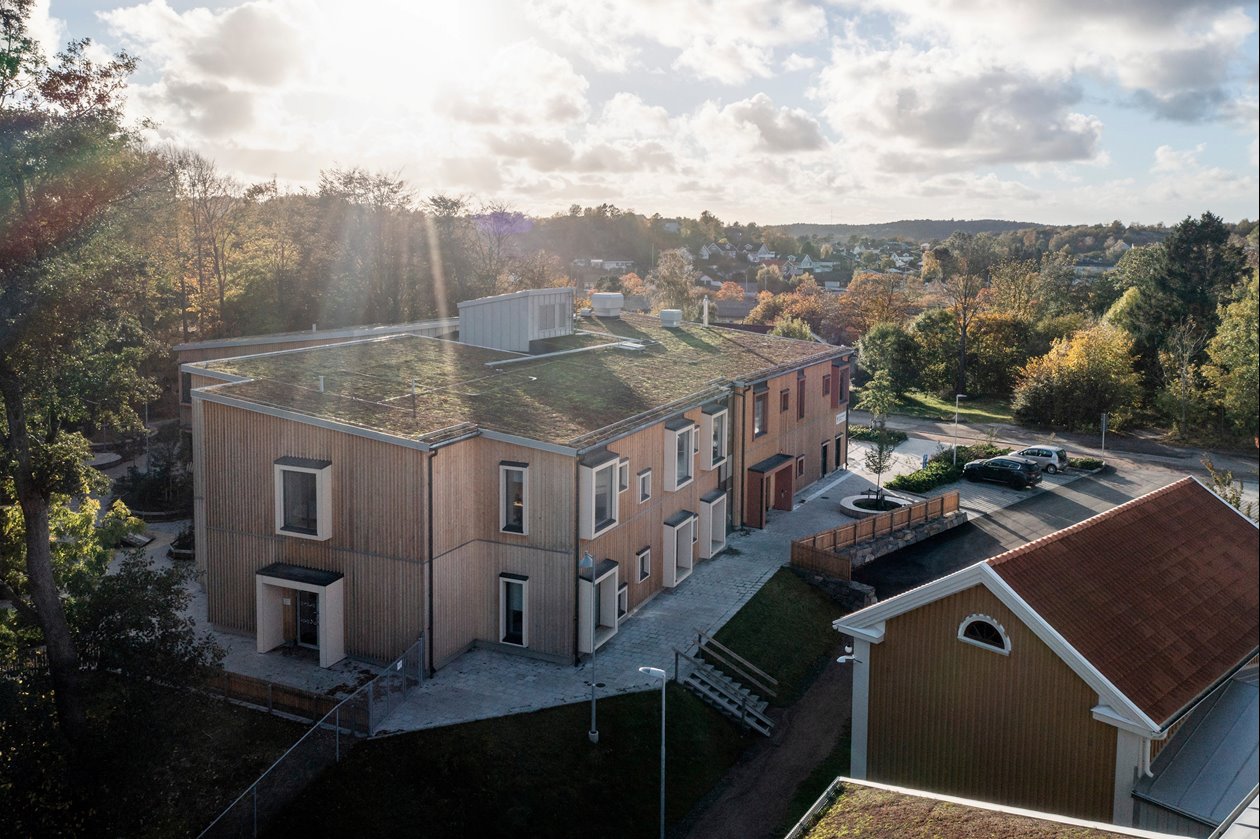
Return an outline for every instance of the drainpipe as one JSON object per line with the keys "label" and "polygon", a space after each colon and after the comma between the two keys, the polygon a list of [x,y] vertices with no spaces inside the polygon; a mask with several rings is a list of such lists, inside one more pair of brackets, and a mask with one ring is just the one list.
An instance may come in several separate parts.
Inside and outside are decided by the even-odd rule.
{"label": "drainpipe", "polygon": [[743,512],[745,441],[745,396],[748,386],[735,386],[732,391],[732,403],[738,403],[738,408],[732,411],[735,421],[731,425],[736,444],[733,448],[732,469],[732,502],[731,519],[733,528],[743,529],[744,525]]}
{"label": "drainpipe", "polygon": [[427,550],[426,573],[426,592],[427,596],[426,619],[427,672],[430,678],[434,672],[434,626],[433,609],[434,603],[433,578],[434,545],[433,524],[434,520],[433,507],[434,490],[433,473],[433,461],[438,449],[431,449],[426,456],[427,476],[425,496],[427,522],[426,527]]}
{"label": "drainpipe", "polygon": [[[573,613],[574,667],[580,663],[580,629],[579,624],[580,602],[580,576],[578,572],[578,548],[580,544],[581,489],[580,474],[580,458],[574,455],[574,530],[573,553],[571,565],[574,576],[574,609]],[[594,580],[594,569],[592,569],[592,577]],[[621,503],[618,496],[616,503]]]}

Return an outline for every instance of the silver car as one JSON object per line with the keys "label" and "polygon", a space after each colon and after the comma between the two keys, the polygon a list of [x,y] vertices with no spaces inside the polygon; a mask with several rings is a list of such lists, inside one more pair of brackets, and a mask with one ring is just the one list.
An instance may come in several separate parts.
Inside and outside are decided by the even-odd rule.
{"label": "silver car", "polygon": [[1042,470],[1050,474],[1056,474],[1068,467],[1068,454],[1064,448],[1052,446],[1039,445],[1030,447],[1011,453],[1015,456],[1026,458],[1035,462],[1040,466]]}

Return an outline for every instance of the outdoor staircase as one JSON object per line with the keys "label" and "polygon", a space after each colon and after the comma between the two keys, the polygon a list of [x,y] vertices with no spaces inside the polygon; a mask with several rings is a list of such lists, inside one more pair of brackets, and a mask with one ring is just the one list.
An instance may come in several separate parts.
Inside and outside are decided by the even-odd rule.
{"label": "outdoor staircase", "polygon": [[[726,671],[730,670],[764,694],[773,696],[778,682],[704,633],[697,633],[696,655],[677,651],[678,660],[686,662],[687,672],[681,683],[707,703],[754,731],[769,737],[775,724],[765,713],[769,702]],[[719,662],[726,670],[719,668]]]}

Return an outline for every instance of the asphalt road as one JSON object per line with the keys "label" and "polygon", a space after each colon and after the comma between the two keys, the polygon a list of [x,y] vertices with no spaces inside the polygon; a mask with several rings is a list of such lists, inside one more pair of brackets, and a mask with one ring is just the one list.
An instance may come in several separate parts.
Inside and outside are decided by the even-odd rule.
{"label": "asphalt road", "polygon": [[1083,520],[1183,477],[1189,469],[1116,460],[1115,466],[1097,475],[1085,477],[1066,485],[1053,488],[984,517],[974,517],[967,523],[923,542],[880,558],[854,571],[854,580],[874,587],[879,600],[883,600]]}

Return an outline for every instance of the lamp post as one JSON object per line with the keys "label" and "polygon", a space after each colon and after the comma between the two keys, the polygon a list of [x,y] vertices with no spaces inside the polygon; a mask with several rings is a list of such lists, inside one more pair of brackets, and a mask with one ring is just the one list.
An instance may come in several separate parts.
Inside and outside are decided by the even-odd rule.
{"label": "lamp post", "polygon": [[661,731],[660,754],[660,802],[659,806],[660,814],[659,834],[661,839],[665,839],[665,770],[666,748],[666,723],[665,719],[666,707],[666,692],[667,675],[663,669],[652,667],[639,667],[639,672],[652,677],[660,679],[661,685]]}
{"label": "lamp post", "polygon": [[957,448],[958,430],[959,408],[959,400],[967,397],[962,394],[956,394],[955,399],[954,436],[953,434],[953,457],[952,462],[956,467],[957,461]]}
{"label": "lamp post", "polygon": [[595,664],[597,613],[597,602],[598,592],[595,585],[595,559],[593,555],[585,551],[579,563],[579,569],[590,569],[591,594],[589,611],[591,616],[590,655],[591,670],[590,675],[591,697],[591,716],[588,737],[591,743],[596,744],[599,740],[596,715],[596,677]]}

